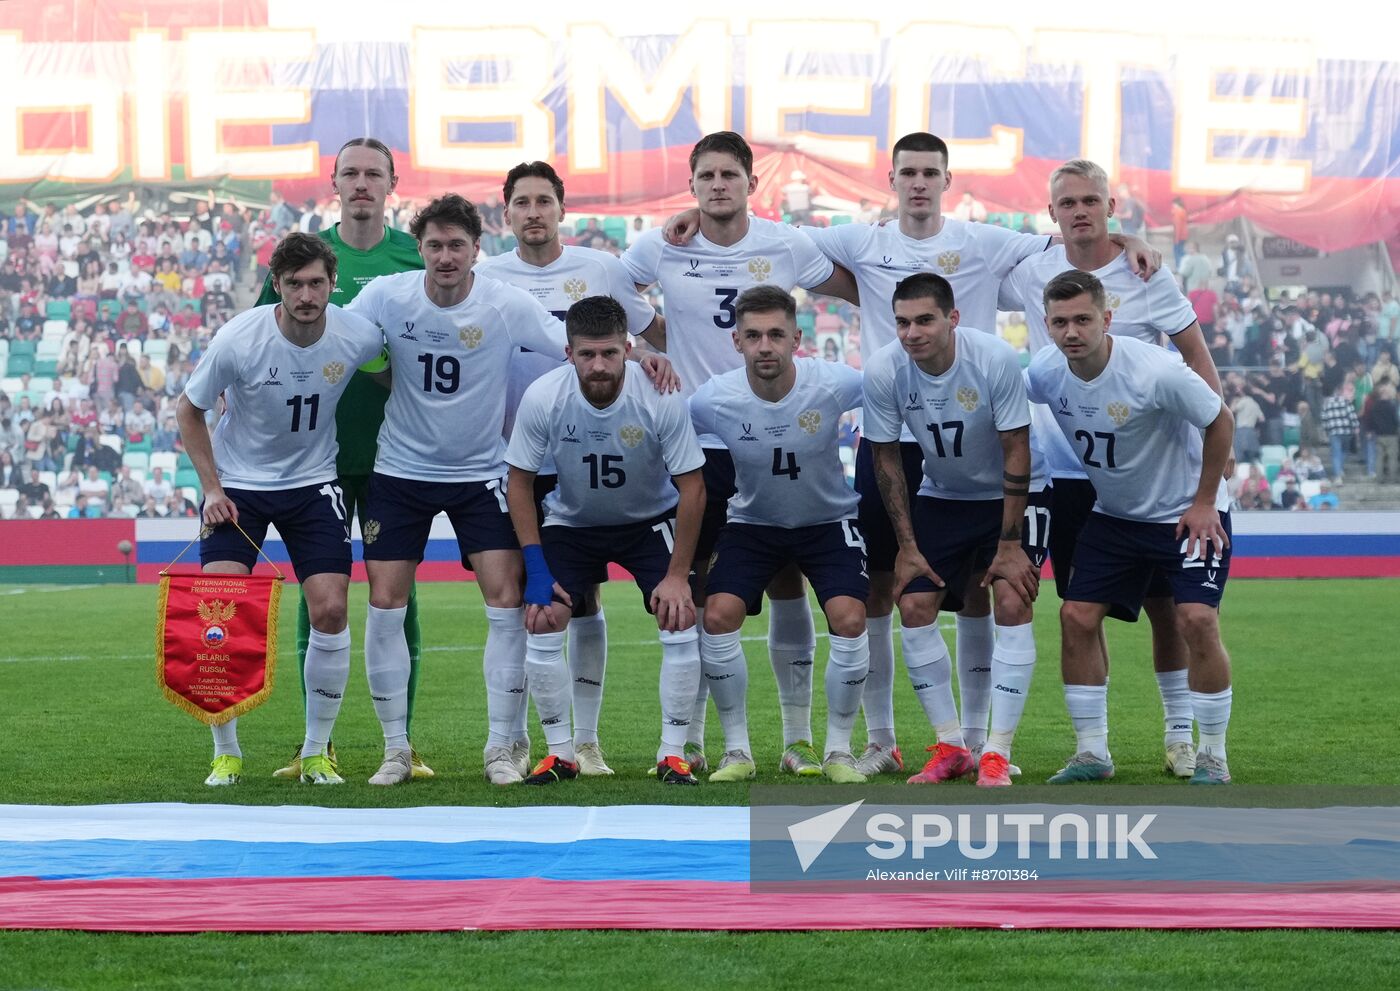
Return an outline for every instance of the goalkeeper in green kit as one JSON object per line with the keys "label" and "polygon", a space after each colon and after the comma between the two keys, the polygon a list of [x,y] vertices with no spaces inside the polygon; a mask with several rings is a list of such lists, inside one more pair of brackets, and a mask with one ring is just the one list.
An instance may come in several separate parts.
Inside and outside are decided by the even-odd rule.
{"label": "goalkeeper in green kit", "polygon": [[[364,137],[349,140],[337,153],[332,186],[341,201],[341,222],[319,232],[318,236],[330,244],[338,260],[338,274],[329,302],[342,307],[348,305],[368,282],[379,276],[425,268],[414,237],[385,225],[386,200],[397,182],[391,150],[377,139]],[[357,371],[337,407],[336,420],[339,448],[337,470],[349,517],[356,518],[363,508],[376,455],[377,441],[389,392],[361,371]],[[408,723],[410,730],[420,665],[421,642],[416,593],[410,595],[405,622],[411,665],[408,699]],[[298,605],[297,652],[303,678],[310,627],[304,596]],[[299,745],[290,765],[273,772],[275,777],[298,779],[301,773]],[[416,778],[433,777],[433,772],[413,750],[412,775]],[[256,304],[261,305],[280,301],[269,277]]]}

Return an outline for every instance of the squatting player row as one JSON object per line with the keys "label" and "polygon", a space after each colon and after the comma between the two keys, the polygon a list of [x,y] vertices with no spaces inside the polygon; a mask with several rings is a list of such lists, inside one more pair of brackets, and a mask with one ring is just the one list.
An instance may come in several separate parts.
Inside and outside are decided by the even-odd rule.
{"label": "squatting player row", "polygon": [[[726,749],[710,780],[743,780],[756,774],[744,709],[746,674],[737,628],[769,593],[769,648],[783,713],[782,770],[847,782],[904,769],[893,728],[893,605],[900,605],[904,661],[937,740],[916,783],[976,775],[980,785],[1010,784],[1010,747],[1035,660],[1030,618],[1047,549],[1061,594],[1065,695],[1079,747],[1052,782],[1110,778],[1102,618],[1148,612],[1165,711],[1165,768],[1201,784],[1229,781],[1223,743],[1232,695],[1216,620],[1229,560],[1229,521],[1221,497],[1232,424],[1192,310],[1147,247],[1106,233],[1113,206],[1101,168],[1070,161],[1051,177],[1051,205],[1063,242],[941,217],[949,177],[946,146],[932,134],[908,134],[895,145],[890,180],[900,205],[897,225],[802,230],[748,216],[753,156],[740,135],[720,131],[696,144],[690,160],[698,213],[642,237],[623,258],[559,244],[564,187],[547,163],[521,164],[505,178],[505,204],[520,247],[474,267],[481,228],[475,208],[455,194],[431,202],[405,237],[383,226],[384,200],[396,181],[391,152],[373,138],[352,140],[338,155],[332,184],[344,202],[343,222],[320,237],[290,236],[277,250],[265,304],[241,315],[218,333],[181,402],[181,429],[205,487],[203,561],[210,572],[250,568],[253,550],[226,522],[236,517],[259,541],[274,522],[290,550],[309,614],[302,667],[308,729],[293,763],[275,773],[317,783],[340,782],[329,739],[348,675],[349,518],[358,508],[371,591],[365,643],[370,692],[385,732],[385,760],[370,783],[392,784],[433,774],[408,742],[418,642],[411,587],[434,515],[446,511],[487,602],[485,775],[497,785],[610,773],[597,738],[607,641],[598,587],[610,559],[632,570],[662,631],[660,782],[690,784],[709,766],[702,747],[708,687],[722,719]],[[794,285],[863,303],[865,372],[795,357]],[[811,580],[830,626],[827,738],[820,756],[809,741],[814,630],[801,575]],[[1036,354],[1024,379],[1013,351],[991,334],[997,302],[1026,311]],[[856,491],[846,487],[836,451],[836,420],[864,405]],[[215,729],[214,785],[237,782],[243,761],[233,723]],[[935,618],[942,608],[957,611],[960,710],[951,693],[952,662]],[[550,753],[530,769],[526,685],[540,715]],[[857,708],[863,706],[869,741],[857,758],[849,742]],[[666,296],[665,320],[637,292],[657,281]],[[205,419],[222,393],[226,408],[211,442]],[[654,352],[628,364],[632,333]]]}

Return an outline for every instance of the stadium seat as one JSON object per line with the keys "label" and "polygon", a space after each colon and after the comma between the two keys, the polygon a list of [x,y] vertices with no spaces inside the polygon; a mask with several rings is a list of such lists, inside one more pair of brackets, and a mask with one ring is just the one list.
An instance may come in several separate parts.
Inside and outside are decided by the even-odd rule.
{"label": "stadium seat", "polygon": [[853,219],[851,215],[845,214],[833,214],[830,219],[830,225],[833,227],[852,223]]}
{"label": "stadium seat", "polygon": [[198,488],[199,484],[199,480],[197,472],[192,468],[186,468],[178,469],[175,476],[174,483],[177,488],[190,487]]}
{"label": "stadium seat", "polygon": [[186,486],[178,490],[182,497],[197,505],[201,498],[201,490],[196,486]]}
{"label": "stadium seat", "polygon": [[796,324],[799,330],[805,335],[810,336],[815,332],[815,314],[809,311],[800,311],[796,317]]}
{"label": "stadium seat", "polygon": [[46,486],[52,494],[57,487],[57,473],[50,471],[46,471],[37,473],[36,478],[39,483]]}
{"label": "stadium seat", "polygon": [[10,342],[8,338],[0,337],[0,363],[3,363],[8,358]]}
{"label": "stadium seat", "polygon": [[1272,485],[1278,478],[1281,471],[1281,464],[1269,463],[1264,466],[1265,476]]}
{"label": "stadium seat", "polygon": [[125,446],[125,451],[129,453],[140,453],[148,455],[152,452],[152,442],[148,434],[139,441],[134,441],[128,440]]}
{"label": "stadium seat", "polygon": [[123,450],[123,442],[120,436],[113,434],[102,434],[98,441],[120,455]]}
{"label": "stadium seat", "polygon": [[193,469],[193,463],[188,454],[182,451],[178,453],[176,465],[176,469]]}
{"label": "stadium seat", "polygon": [[33,369],[34,359],[31,354],[17,354],[11,353],[7,359],[6,368],[6,376],[15,377],[31,373]]}
{"label": "stadium seat", "polygon": [[30,340],[13,340],[10,345],[9,352],[10,356],[26,356],[30,357],[34,356],[37,350],[37,346],[35,342]]}
{"label": "stadium seat", "polygon": [[626,218],[618,216],[608,216],[603,218],[601,225],[605,235],[620,245],[624,245],[626,240],[627,226]]}
{"label": "stadium seat", "polygon": [[61,339],[63,335],[67,333],[69,326],[68,321],[56,320],[46,320],[43,327],[43,339],[56,338]]}
{"label": "stadium seat", "polygon": [[1266,466],[1270,464],[1281,465],[1287,456],[1287,449],[1282,445],[1263,445],[1260,450],[1260,459]]}
{"label": "stadium seat", "polygon": [[167,357],[169,348],[169,341],[165,340],[148,340],[145,344],[143,353],[150,358],[153,363],[159,362],[164,363]]}
{"label": "stadium seat", "polygon": [[108,319],[114,320],[123,311],[123,303],[119,300],[102,300],[99,304],[99,310],[102,315]]}
{"label": "stadium seat", "polygon": [[1299,485],[1300,496],[1305,500],[1317,495],[1321,492],[1321,482],[1317,480],[1302,480]]}
{"label": "stadium seat", "polygon": [[21,388],[22,382],[18,377],[11,377],[7,376],[0,379],[0,390],[11,396],[12,400],[14,396]]}
{"label": "stadium seat", "polygon": [[149,464],[149,454],[143,451],[132,451],[129,447],[122,457],[122,464],[127,467],[144,472]]}
{"label": "stadium seat", "polygon": [[1300,429],[1295,426],[1284,426],[1282,437],[1285,448],[1291,448],[1297,446],[1300,442]]}
{"label": "stadium seat", "polygon": [[98,477],[107,483],[109,487],[111,486],[114,481],[115,475],[111,472],[98,470]]}
{"label": "stadium seat", "polygon": [[48,302],[46,308],[46,318],[50,320],[58,320],[69,321],[72,315],[72,307],[70,301],[61,299],[55,299]]}
{"label": "stadium seat", "polygon": [[0,517],[7,519],[13,516],[14,508],[18,500],[19,494],[18,489],[0,488]]}
{"label": "stadium seat", "polygon": [[58,359],[62,351],[61,339],[45,337],[38,340],[35,355],[35,359]]}
{"label": "stadium seat", "polygon": [[42,394],[46,393],[52,389],[54,385],[54,379],[52,375],[47,375],[40,373],[36,367],[29,387],[30,391]]}
{"label": "stadium seat", "polygon": [[177,469],[177,455],[173,452],[153,452],[149,458],[149,466],[152,472],[157,468],[161,468],[167,475],[173,475]]}
{"label": "stadium seat", "polygon": [[80,433],[76,431],[70,431],[67,436],[66,443],[66,448],[69,453],[75,453],[77,449],[78,444],[81,439]]}

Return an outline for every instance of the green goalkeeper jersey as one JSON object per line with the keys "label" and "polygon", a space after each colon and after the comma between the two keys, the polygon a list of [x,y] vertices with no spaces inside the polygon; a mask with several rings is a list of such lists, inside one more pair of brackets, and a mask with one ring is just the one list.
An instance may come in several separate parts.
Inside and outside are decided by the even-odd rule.
{"label": "green goalkeeper jersey", "polygon": [[[356,372],[337,406],[336,419],[339,449],[337,469],[339,476],[368,476],[374,469],[378,437],[389,392],[364,373]],[[337,280],[330,297],[331,304],[347,306],[368,282],[379,276],[424,269],[417,243],[408,233],[386,227],[384,239],[365,252],[349,246],[339,237],[338,224],[321,231],[317,235],[331,245],[338,259]],[[269,276],[257,301],[261,305],[280,301]]]}

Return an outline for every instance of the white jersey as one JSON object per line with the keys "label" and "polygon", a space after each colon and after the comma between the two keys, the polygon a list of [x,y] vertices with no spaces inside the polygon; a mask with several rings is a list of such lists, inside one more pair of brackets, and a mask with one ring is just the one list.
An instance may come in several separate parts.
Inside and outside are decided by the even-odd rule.
{"label": "white jersey", "polygon": [[621,393],[606,409],[597,409],[583,396],[573,364],[545,374],[528,388],[521,402],[506,458],[509,465],[536,473],[547,457],[554,458],[559,485],[544,498],[545,526],[590,527],[642,522],[664,514],[678,505],[678,493],[670,478],[704,467],[704,458],[689,419],[685,402],[678,394],[659,394],[638,364],[627,361]]}
{"label": "white jersey", "polygon": [[[1189,328],[1197,320],[1194,310],[1167,269],[1159,269],[1147,283],[1131,271],[1125,251],[1107,265],[1092,272],[1104,286],[1108,307],[1113,313],[1110,331],[1114,336],[1129,336],[1154,345]],[[1043,300],[1043,287],[1055,276],[1075,268],[1068,260],[1064,245],[1055,245],[1050,250],[1026,259],[1004,281],[1001,293],[1002,308],[1023,310],[1027,322],[1031,355],[1046,347],[1055,348],[1046,324],[1046,310]],[[1050,410],[1038,404],[1032,411],[1034,430],[1053,477],[1087,477],[1077,454],[1063,437]]]}
{"label": "white jersey", "polygon": [[[939,234],[919,240],[903,234],[894,220],[884,226],[849,224],[826,228],[802,227],[827,257],[851,270],[857,282],[861,301],[861,352],[864,365],[875,353],[898,339],[891,300],[896,284],[913,273],[930,272],[944,276],[952,287],[961,328],[979,328],[995,334],[998,290],[1003,279],[1023,260],[1043,252],[1051,240],[1046,236],[1017,233],[1001,227],[945,217]],[[900,440],[913,442],[917,438],[906,432]]]}
{"label": "white jersey", "polygon": [[1193,501],[1200,478],[1203,445],[1200,431],[1216,419],[1221,410],[1221,398],[1174,353],[1131,337],[1114,337],[1108,364],[1094,380],[1085,382],[1073,374],[1064,355],[1057,348],[1044,348],[1033,358],[1029,371],[1031,400],[1049,405],[1062,432],[1077,453],[1098,495],[1095,510],[1121,519],[1153,523],[1175,523]]}
{"label": "white jersey", "polygon": [[590,296],[610,296],[622,305],[627,314],[628,332],[635,336],[645,331],[656,315],[650,303],[637,292],[634,282],[618,258],[606,252],[579,246],[564,245],[559,258],[545,266],[536,266],[522,259],[516,250],[479,260],[474,271],[525,290],[562,322],[572,303]]}
{"label": "white jersey", "polygon": [[564,361],[565,336],[561,323],[523,291],[478,273],[466,299],[452,307],[441,308],[428,299],[421,270],[377,277],[365,286],[347,309],[375,321],[383,330],[395,371],[394,382],[380,432],[375,471],[396,477],[437,482],[483,481],[501,476],[506,443],[502,435],[510,361],[521,347]]}
{"label": "white jersey", "polygon": [[[681,380],[683,393],[687,398],[712,377],[743,366],[742,356],[735,350],[731,334],[737,323],[734,304],[741,291],[760,284],[771,284],[790,292],[795,286],[813,288],[829,279],[835,267],[805,236],[792,226],[750,216],[748,233],[731,247],[715,245],[698,232],[688,244],[678,247],[666,243],[659,227],[643,233],[621,259],[634,284],[660,283],[664,295],[667,326],[667,354]],[[701,436],[702,446],[722,447],[718,438]]]}
{"label": "white jersey", "polygon": [[852,367],[811,358],[797,358],[795,385],[783,399],[771,403],[753,394],[744,367],[714,378],[701,387],[689,403],[696,430],[719,436],[733,455],[737,490],[728,505],[728,521],[791,529],[855,518],[859,497],[847,482],[837,449],[840,416],[862,402],[862,374]]}
{"label": "white jersey", "polygon": [[[562,323],[571,304],[589,296],[604,295],[614,298],[626,311],[628,332],[636,337],[646,330],[655,317],[654,308],[640,294],[618,258],[606,252],[580,246],[564,245],[560,257],[545,266],[536,266],[522,259],[516,250],[479,260],[474,271],[524,290],[536,299]],[[559,367],[553,356],[539,356],[529,352],[520,352],[511,360],[506,413],[505,437],[509,438],[518,403],[526,388],[540,376]],[[541,474],[554,474],[551,462],[541,467]]]}
{"label": "white jersey", "polygon": [[[924,478],[919,494],[953,500],[999,500],[1003,498],[1003,456],[1000,433],[1030,425],[1026,387],[1015,348],[995,336],[959,325],[955,332],[955,358],[943,375],[930,375],[921,370],[896,341],[875,354],[865,369],[865,440],[880,443],[899,440],[902,425],[909,428],[922,449]],[[1044,477],[1032,465],[1032,492],[1044,489]]]}
{"label": "white jersey", "polygon": [[219,329],[189,379],[184,393],[198,409],[212,410],[222,392],[228,409],[215,428],[212,443],[219,477],[224,486],[265,491],[286,490],[336,479],[336,406],[356,368],[382,353],[383,335],[373,324],[334,305],[327,306],[325,332],[315,344],[302,349],[282,335],[275,316],[279,303],[245,310]]}

